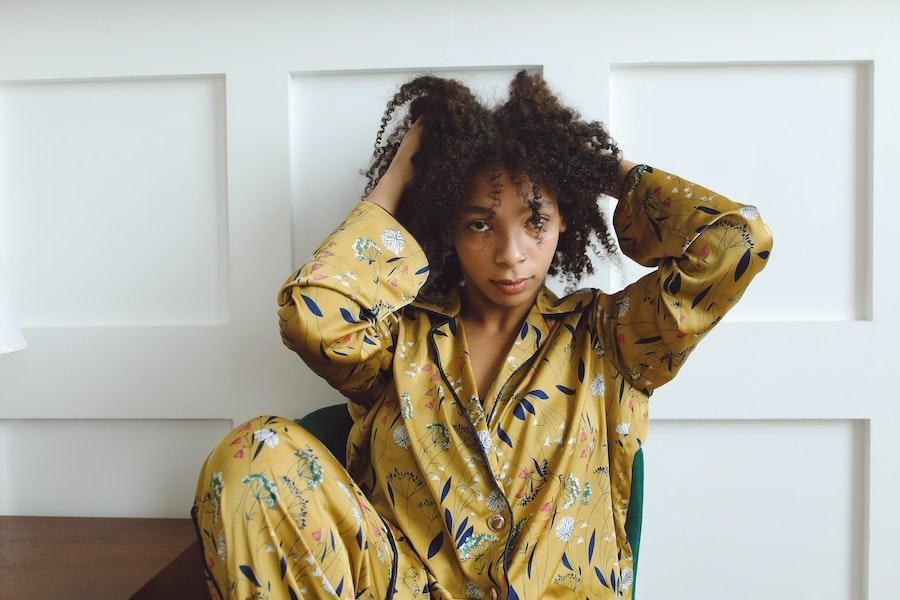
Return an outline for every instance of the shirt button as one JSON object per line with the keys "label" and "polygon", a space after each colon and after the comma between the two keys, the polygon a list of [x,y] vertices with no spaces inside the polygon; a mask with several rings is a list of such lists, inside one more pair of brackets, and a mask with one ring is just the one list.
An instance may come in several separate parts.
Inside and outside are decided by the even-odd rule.
{"label": "shirt button", "polygon": [[501,513],[497,513],[490,516],[488,520],[488,524],[491,529],[495,531],[498,531],[503,529],[505,525],[505,518]]}

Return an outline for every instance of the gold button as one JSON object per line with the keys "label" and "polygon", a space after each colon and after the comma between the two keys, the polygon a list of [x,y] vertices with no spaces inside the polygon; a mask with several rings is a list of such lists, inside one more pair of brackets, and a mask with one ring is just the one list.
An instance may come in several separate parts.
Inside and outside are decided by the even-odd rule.
{"label": "gold button", "polygon": [[494,531],[498,531],[503,529],[505,525],[505,518],[501,513],[497,513],[488,518],[488,523],[489,527]]}

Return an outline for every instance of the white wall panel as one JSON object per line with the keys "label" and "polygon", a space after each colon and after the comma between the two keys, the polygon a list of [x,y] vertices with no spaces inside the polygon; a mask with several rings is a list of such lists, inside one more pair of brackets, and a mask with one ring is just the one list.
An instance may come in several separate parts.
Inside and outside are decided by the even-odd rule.
{"label": "white wall panel", "polygon": [[210,324],[225,322],[228,315],[227,278],[228,274],[227,217],[225,182],[224,82],[222,77],[193,77],[82,79],[0,83],[0,237],[23,326]]}
{"label": "white wall panel", "polygon": [[5,491],[8,514],[28,515],[147,517],[188,518],[200,466],[212,448],[233,427],[229,420],[62,420],[0,420],[0,457],[5,457],[6,482]]}
{"label": "white wall panel", "polygon": [[865,536],[865,455],[868,442],[865,422],[849,420],[777,421],[670,420],[654,423],[645,446],[645,493],[644,520],[649,526],[642,537],[638,571],[639,594],[647,598],[727,598],[731,600],[751,600],[762,597],[787,598],[813,598],[825,600],[855,600],[864,597],[859,586],[866,566],[858,549]]}
{"label": "white wall panel", "polygon": [[[766,276],[760,278],[728,316],[728,321],[843,321],[870,318],[870,245],[867,159],[871,142],[867,126],[871,103],[869,92],[869,63],[849,62],[696,63],[616,65],[610,71],[610,123],[616,137],[632,155],[743,203],[771,208],[766,219],[776,238]],[[628,260],[637,276],[651,271]]]}

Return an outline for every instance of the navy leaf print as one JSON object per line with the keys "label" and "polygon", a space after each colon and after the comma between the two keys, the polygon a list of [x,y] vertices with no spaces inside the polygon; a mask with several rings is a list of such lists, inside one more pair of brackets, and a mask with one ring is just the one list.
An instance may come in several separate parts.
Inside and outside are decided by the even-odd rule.
{"label": "navy leaf print", "polygon": [[280,560],[280,576],[283,580],[286,571],[286,567],[287,567],[285,559],[283,555]]}
{"label": "navy leaf print", "polygon": [[695,231],[695,233],[701,233],[707,229],[709,225],[707,224],[706,224],[699,226]]}
{"label": "navy leaf print", "polygon": [[534,546],[533,548],[527,564],[527,574],[530,580],[531,576],[532,563],[536,549],[537,546]]}
{"label": "navy leaf print", "polygon": [[345,321],[352,324],[356,324],[356,321],[351,313],[345,308],[341,307],[340,311]]}
{"label": "navy leaf print", "polygon": [[604,578],[602,573],[598,567],[594,567],[595,573],[601,584],[605,586],[605,587],[609,587],[609,585],[605,579]]}
{"label": "navy leaf print", "polygon": [[512,441],[503,429],[498,426],[498,435],[502,441],[506,443],[510,448],[514,448]]}
{"label": "navy leaf print", "polygon": [[367,336],[364,335],[363,340],[363,342],[372,345],[376,345],[376,343]]}
{"label": "navy leaf print", "polygon": [[563,565],[567,567],[570,570],[574,570],[571,565],[569,561],[566,553],[564,552],[562,556],[562,561]]}
{"label": "navy leaf print", "polygon": [[465,544],[469,537],[473,534],[474,530],[474,526],[470,526],[463,534],[458,543],[456,547],[460,547]]}
{"label": "navy leaf print", "polygon": [[415,272],[416,275],[418,275],[426,272],[429,271],[429,265],[426,265],[424,266]]}
{"label": "navy leaf print", "polygon": [[391,486],[389,482],[387,484],[389,495],[392,505],[395,505],[395,499],[393,491]]}
{"label": "navy leaf print", "polygon": [[663,336],[650,336],[652,337],[642,338],[640,339],[635,342],[637,344],[645,344],[652,343],[658,341],[663,338],[661,337]]}
{"label": "navy leaf print", "polygon": [[533,395],[540,399],[545,400],[549,398],[548,394],[546,394],[543,390],[537,389],[534,390],[530,391],[526,394],[529,395]]}
{"label": "navy leaf print", "polygon": [[440,531],[431,542],[429,546],[427,557],[429,559],[431,558],[439,552],[442,546],[443,542],[443,533],[444,532]]}
{"label": "navy leaf print", "polygon": [[393,257],[386,260],[385,262],[388,263],[394,262],[400,260],[401,260],[405,257],[399,256],[395,257]]}
{"label": "navy leaf print", "polygon": [[360,527],[357,531],[356,536],[356,541],[361,550],[362,548],[363,550],[363,541],[362,530]]}
{"label": "navy leaf print", "polygon": [[696,307],[705,297],[713,286],[713,284],[710,284],[695,297],[692,303],[691,309],[692,308]]}
{"label": "navy leaf print", "polygon": [[528,332],[528,323],[526,320],[522,325],[520,332],[520,339],[524,339],[526,336]]}
{"label": "navy leaf print", "polygon": [[571,388],[569,388],[558,383],[555,387],[564,393],[568,395],[573,395],[575,394],[575,390]]}
{"label": "navy leaf print", "polygon": [[538,347],[540,346],[541,338],[541,334],[540,330],[536,327],[532,325],[532,329],[536,337],[535,346]]}
{"label": "navy leaf print", "polygon": [[525,420],[525,415],[521,403],[520,403],[515,406],[513,413],[514,412],[515,417],[521,420]]}
{"label": "navy leaf print", "polygon": [[293,589],[289,587],[288,590],[290,595],[290,599],[293,600],[299,600],[296,594],[293,590]]}
{"label": "navy leaf print", "polygon": [[596,530],[593,530],[590,540],[588,548],[588,561],[591,562],[595,544]]}
{"label": "navy leaf print", "polygon": [[615,575],[615,570],[611,569],[610,575],[610,579],[611,585],[613,589],[617,589],[617,587]]}
{"label": "navy leaf print", "polygon": [[341,595],[342,588],[344,581],[345,577],[342,577],[341,581],[340,582],[335,591],[337,596],[340,597]]}
{"label": "navy leaf print", "polygon": [[770,252],[768,251],[762,251],[757,254],[757,256],[762,257],[760,258],[767,259],[768,257]]}
{"label": "navy leaf print", "polygon": [[737,281],[744,273],[749,265],[751,257],[751,252],[748,248],[741,258],[739,262],[735,271],[734,277],[734,281]]}
{"label": "navy leaf print", "polygon": [[720,211],[710,207],[701,206],[697,206],[696,209],[708,214],[714,215],[718,214],[721,214]]}
{"label": "navy leaf print", "polygon": [[453,519],[451,514],[448,508],[445,508],[445,512],[444,514],[448,532],[452,533],[453,529]]}
{"label": "navy leaf print", "polygon": [[259,454],[264,444],[264,442],[260,441],[260,442],[252,457],[251,461],[255,459]]}
{"label": "navy leaf print", "polygon": [[441,497],[440,501],[443,502],[450,489],[450,488],[452,477],[450,477],[446,482],[442,490]]}
{"label": "navy leaf print", "polygon": [[465,530],[466,526],[468,523],[468,517],[465,517],[464,519],[459,526],[455,535],[455,537],[458,541],[462,534]]}
{"label": "navy leaf print", "polygon": [[323,315],[320,309],[313,299],[301,293],[301,296],[309,310],[315,315],[321,318]]}
{"label": "navy leaf print", "polygon": [[578,368],[578,378],[580,383],[583,383],[584,379],[585,371],[585,365],[583,359],[579,359]]}
{"label": "navy leaf print", "polygon": [[508,600],[519,600],[519,596],[515,590],[512,586],[510,586],[509,591]]}
{"label": "navy leaf print", "polygon": [[244,575],[248,579],[257,587],[261,587],[261,586],[256,578],[254,573],[250,566],[246,565],[240,565],[239,569]]}
{"label": "navy leaf print", "polygon": [[670,285],[670,293],[674,295],[679,292],[682,280],[680,273],[677,273],[673,279]]}

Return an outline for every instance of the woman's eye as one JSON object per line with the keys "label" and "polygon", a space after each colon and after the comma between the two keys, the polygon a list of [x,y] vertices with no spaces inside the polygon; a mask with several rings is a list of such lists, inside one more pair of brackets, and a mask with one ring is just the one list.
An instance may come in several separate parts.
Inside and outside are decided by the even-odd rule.
{"label": "woman's eye", "polygon": [[529,221],[534,224],[538,229],[542,228],[546,224],[549,219],[541,216],[536,216]]}
{"label": "woman's eye", "polygon": [[489,224],[484,221],[480,220],[478,221],[474,221],[469,225],[470,229],[471,229],[477,232],[484,232],[488,230],[487,228],[479,229],[478,226],[481,225],[487,226],[489,229]]}

